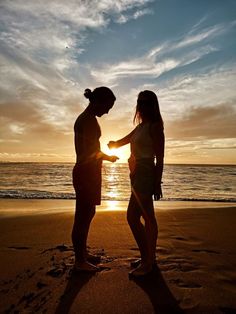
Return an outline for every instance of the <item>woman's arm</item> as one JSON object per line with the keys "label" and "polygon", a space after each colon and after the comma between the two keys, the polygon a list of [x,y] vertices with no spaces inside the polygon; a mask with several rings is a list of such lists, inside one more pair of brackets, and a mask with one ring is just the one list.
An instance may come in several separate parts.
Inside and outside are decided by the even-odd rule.
{"label": "woman's arm", "polygon": [[108,143],[108,147],[111,149],[114,148],[118,148],[127,144],[130,143],[130,139],[132,136],[134,132],[134,130],[131,132],[126,136],[116,141],[111,141]]}
{"label": "woman's arm", "polygon": [[155,173],[156,178],[155,182],[154,193],[154,200],[158,200],[163,197],[162,195],[162,191],[161,187],[163,170],[164,159],[164,155],[165,139],[164,134],[163,127],[158,124],[152,124],[150,130],[150,134],[152,138],[154,150],[156,158]]}
{"label": "woman's arm", "polygon": [[165,140],[163,128],[162,126],[156,123],[152,125],[151,126],[150,131],[153,143],[154,150],[156,158],[156,175],[157,183],[161,183],[162,175],[163,172],[164,156]]}

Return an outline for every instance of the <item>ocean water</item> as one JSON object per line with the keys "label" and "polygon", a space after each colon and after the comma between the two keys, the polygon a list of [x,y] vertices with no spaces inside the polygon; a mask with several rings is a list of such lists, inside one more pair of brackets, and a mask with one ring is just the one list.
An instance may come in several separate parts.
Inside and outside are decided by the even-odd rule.
{"label": "ocean water", "polygon": [[[163,200],[197,201],[236,202],[236,166],[208,165],[165,165],[163,177]],[[72,184],[71,176],[73,165],[72,163],[0,163],[0,198],[27,199],[73,199],[75,196]],[[118,164],[104,163],[103,170],[102,200],[108,200],[125,201],[129,199],[130,193],[129,171],[127,164]]]}

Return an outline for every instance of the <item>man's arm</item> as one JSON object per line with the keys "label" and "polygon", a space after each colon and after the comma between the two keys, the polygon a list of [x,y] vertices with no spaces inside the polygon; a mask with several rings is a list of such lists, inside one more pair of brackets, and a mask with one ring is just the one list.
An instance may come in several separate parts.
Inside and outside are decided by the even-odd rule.
{"label": "man's arm", "polygon": [[97,153],[97,158],[100,159],[100,158],[104,160],[112,162],[115,162],[120,158],[114,155],[107,155],[104,153],[100,151],[100,152]]}

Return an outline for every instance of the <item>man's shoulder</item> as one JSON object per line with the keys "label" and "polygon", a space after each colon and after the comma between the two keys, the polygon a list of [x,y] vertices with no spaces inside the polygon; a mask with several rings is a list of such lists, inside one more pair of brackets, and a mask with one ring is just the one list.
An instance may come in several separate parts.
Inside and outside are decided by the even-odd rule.
{"label": "man's shoulder", "polygon": [[75,130],[79,130],[85,128],[83,127],[88,127],[92,124],[94,123],[95,117],[91,116],[86,110],[82,112],[77,118],[74,125]]}

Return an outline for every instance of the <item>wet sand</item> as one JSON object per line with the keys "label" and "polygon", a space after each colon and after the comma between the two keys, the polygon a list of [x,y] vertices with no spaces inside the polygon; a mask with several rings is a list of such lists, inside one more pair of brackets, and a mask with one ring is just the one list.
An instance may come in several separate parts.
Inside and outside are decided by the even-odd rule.
{"label": "wet sand", "polygon": [[133,281],[129,279],[130,262],[138,257],[138,251],[126,221],[126,202],[104,202],[92,223],[88,243],[90,252],[100,255],[100,270],[96,275],[74,274],[72,270],[74,258],[70,237],[73,220],[73,209],[74,201],[44,200],[40,201],[20,200],[0,200],[0,270],[1,274],[0,291],[0,312],[13,313],[149,313],[236,313],[236,249],[235,245],[236,223],[236,204],[185,202],[156,202],[156,211],[159,227],[159,237],[157,249],[158,266],[152,274],[146,278]]}

